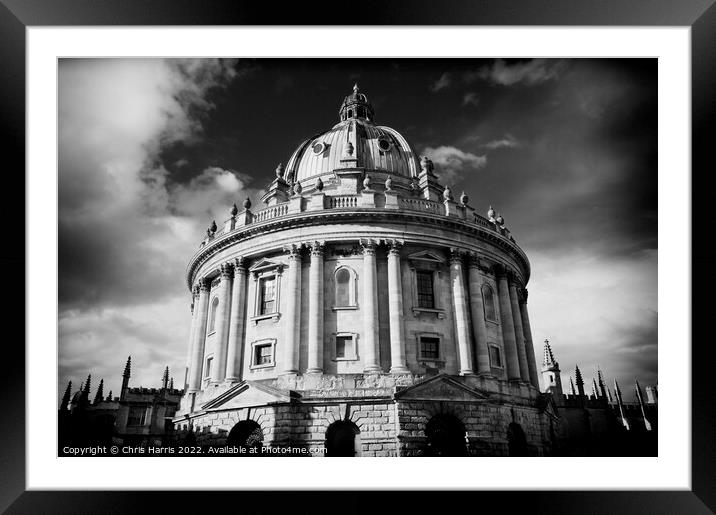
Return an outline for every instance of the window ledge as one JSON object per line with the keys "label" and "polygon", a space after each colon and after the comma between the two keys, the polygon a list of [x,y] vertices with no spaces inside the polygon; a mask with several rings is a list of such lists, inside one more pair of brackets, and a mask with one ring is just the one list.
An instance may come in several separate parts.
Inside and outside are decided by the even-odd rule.
{"label": "window ledge", "polygon": [[273,313],[261,315],[252,316],[250,320],[254,322],[257,325],[259,321],[264,320],[271,319],[275,322],[277,322],[280,318],[280,313],[276,312],[277,313]]}
{"label": "window ledge", "polygon": [[332,309],[334,311],[353,310],[357,310],[358,308],[358,306],[333,306]]}
{"label": "window ledge", "polygon": [[351,356],[349,357],[334,357],[333,356],[332,361],[338,362],[349,361],[357,361],[359,357],[355,356]]}
{"label": "window ledge", "polygon": [[436,359],[418,358],[418,364],[422,366],[430,366],[434,368],[445,368],[445,360],[440,359]]}
{"label": "window ledge", "polygon": [[441,309],[429,308],[417,307],[413,306],[412,310],[415,317],[419,316],[422,313],[431,313],[436,314],[438,319],[444,319],[445,315],[445,310]]}
{"label": "window ledge", "polygon": [[275,367],[275,363],[270,363],[272,364],[253,365],[250,365],[250,370],[263,369],[271,368]]}

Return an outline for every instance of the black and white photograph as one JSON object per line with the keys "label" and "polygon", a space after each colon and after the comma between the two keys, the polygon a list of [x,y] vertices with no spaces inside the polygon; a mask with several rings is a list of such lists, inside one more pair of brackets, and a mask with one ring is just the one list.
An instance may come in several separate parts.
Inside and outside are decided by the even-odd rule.
{"label": "black and white photograph", "polygon": [[62,58],[58,60],[58,241],[57,456],[328,457],[657,456],[658,418],[657,191],[657,58],[246,58]]}

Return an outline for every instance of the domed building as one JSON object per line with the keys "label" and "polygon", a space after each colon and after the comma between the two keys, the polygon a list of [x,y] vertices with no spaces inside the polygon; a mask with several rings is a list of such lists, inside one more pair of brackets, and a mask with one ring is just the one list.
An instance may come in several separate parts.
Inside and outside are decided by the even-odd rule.
{"label": "domed building", "polygon": [[372,104],[356,85],[340,106],[337,125],[304,141],[277,172],[262,198],[266,206],[254,211],[248,200],[218,227],[214,222],[187,267],[186,282],[194,297],[185,394],[173,424],[178,435],[198,444],[261,447],[263,452],[304,449],[307,454],[336,456],[491,455],[548,455],[557,418],[550,403],[540,393],[527,306],[528,259],[505,226],[504,219],[490,208],[486,217],[477,213],[464,192],[457,200],[448,186],[439,183],[429,156],[421,157],[397,130],[376,124]]}

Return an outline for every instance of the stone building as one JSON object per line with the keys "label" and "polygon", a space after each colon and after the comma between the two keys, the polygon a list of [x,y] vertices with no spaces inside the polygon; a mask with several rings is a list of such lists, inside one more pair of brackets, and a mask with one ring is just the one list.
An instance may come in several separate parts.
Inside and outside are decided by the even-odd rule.
{"label": "stone building", "polygon": [[540,394],[527,305],[528,259],[492,206],[484,216],[475,210],[464,191],[456,200],[448,185],[440,184],[429,156],[420,157],[397,130],[376,124],[373,106],[356,85],[340,106],[338,124],[302,142],[284,165],[279,165],[262,199],[266,206],[254,211],[248,199],[218,226],[214,221],[188,265],[186,280],[192,295],[192,319],[187,360],[186,391],[173,422],[179,436],[197,444],[304,448],[315,454],[376,456],[419,455],[543,455],[549,453],[557,419],[550,398]]}
{"label": "stone building", "polygon": [[583,376],[579,366],[575,366],[575,379],[569,378],[570,391],[566,394],[562,391],[561,371],[548,340],[545,340],[541,372],[545,389],[545,396],[550,398],[555,412],[559,418],[559,423],[554,428],[553,446],[552,454],[559,455],[586,456],[656,456],[658,437],[658,407],[656,386],[648,386],[646,400],[637,379],[634,386],[636,402],[624,402],[618,382],[614,380],[614,392],[609,388],[600,369],[596,370],[596,377],[592,379],[591,394],[586,394]]}
{"label": "stone building", "polygon": [[161,446],[169,442],[173,430],[172,419],[177,410],[184,390],[174,388],[173,379],[169,377],[169,367],[164,370],[161,388],[130,387],[129,382],[131,375],[131,358],[128,358],[122,375],[123,379],[119,396],[113,396],[111,390],[105,398],[102,380],[95,391],[94,400],[90,403],[91,376],[81,385],[78,391],[72,394],[72,382],[68,384],[60,404],[58,415],[58,440],[60,452],[64,446],[108,445],[113,444],[122,446],[126,445],[136,447]]}

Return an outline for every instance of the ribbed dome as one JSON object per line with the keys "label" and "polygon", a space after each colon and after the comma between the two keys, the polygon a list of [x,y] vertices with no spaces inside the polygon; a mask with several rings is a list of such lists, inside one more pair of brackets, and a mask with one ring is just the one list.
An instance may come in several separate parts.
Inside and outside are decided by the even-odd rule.
{"label": "ribbed dome", "polygon": [[403,136],[395,130],[389,127],[376,125],[372,122],[373,110],[365,95],[359,92],[356,84],[353,94],[344,99],[339,114],[341,121],[331,129],[303,142],[289,159],[286,169],[286,177],[289,182],[299,181],[320,175],[331,173],[335,170],[360,168],[369,171],[374,170],[409,177],[417,177],[420,167],[415,152]]}

